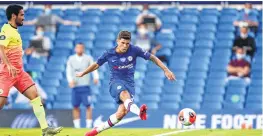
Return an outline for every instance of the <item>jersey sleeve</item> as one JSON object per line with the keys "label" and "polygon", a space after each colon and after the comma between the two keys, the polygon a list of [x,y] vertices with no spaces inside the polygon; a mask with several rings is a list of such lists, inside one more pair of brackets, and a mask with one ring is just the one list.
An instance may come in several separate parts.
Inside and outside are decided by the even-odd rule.
{"label": "jersey sleeve", "polygon": [[149,60],[150,59],[150,55],[151,55],[146,49],[145,51],[141,48],[137,46],[134,46],[134,49],[137,55],[138,56],[144,58],[145,60]]}
{"label": "jersey sleeve", "polygon": [[99,57],[96,63],[100,66],[104,64],[107,60],[107,56],[108,54],[106,50],[102,55],[102,56]]}
{"label": "jersey sleeve", "polygon": [[9,45],[10,40],[6,34],[4,33],[0,33],[0,45],[3,46],[7,47],[8,43]]}

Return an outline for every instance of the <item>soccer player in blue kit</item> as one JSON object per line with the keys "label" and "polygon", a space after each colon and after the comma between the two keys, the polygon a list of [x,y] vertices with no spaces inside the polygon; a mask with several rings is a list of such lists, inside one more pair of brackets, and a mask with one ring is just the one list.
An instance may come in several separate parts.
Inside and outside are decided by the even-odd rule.
{"label": "soccer player in blue kit", "polygon": [[166,76],[170,80],[175,80],[175,76],[157,57],[147,52],[136,46],[130,44],[131,38],[131,33],[127,31],[121,31],[118,35],[117,42],[117,46],[105,51],[101,57],[97,61],[97,62],[91,65],[83,72],[75,74],[77,77],[81,77],[97,69],[106,62],[108,62],[111,74],[110,83],[110,94],[119,105],[117,112],[111,115],[108,120],[84,135],[87,136],[94,136],[103,131],[107,129],[112,127],[120,121],[129,111],[139,116],[143,120],[147,120],[147,115],[146,113],[147,107],[144,103],[140,108],[133,102],[133,96],[135,95],[134,76],[136,61],[136,57],[141,57],[147,60],[151,60],[163,70]]}

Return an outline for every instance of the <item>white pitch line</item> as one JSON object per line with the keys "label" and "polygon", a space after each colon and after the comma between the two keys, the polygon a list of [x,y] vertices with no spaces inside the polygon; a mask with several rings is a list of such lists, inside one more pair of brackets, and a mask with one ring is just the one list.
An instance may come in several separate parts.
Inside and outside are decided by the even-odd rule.
{"label": "white pitch line", "polygon": [[176,134],[186,132],[198,130],[200,129],[187,129],[185,130],[179,130],[171,132],[161,134],[155,135],[153,136],[167,136],[172,134]]}

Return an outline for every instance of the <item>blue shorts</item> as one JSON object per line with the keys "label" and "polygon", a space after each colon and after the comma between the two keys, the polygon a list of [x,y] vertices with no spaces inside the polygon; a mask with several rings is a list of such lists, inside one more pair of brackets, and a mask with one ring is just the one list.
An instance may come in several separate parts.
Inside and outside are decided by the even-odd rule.
{"label": "blue shorts", "polygon": [[77,87],[73,88],[72,93],[72,105],[75,107],[79,107],[82,102],[84,106],[89,107],[91,103],[91,90],[89,86],[80,86],[82,87]]}
{"label": "blue shorts", "polygon": [[120,93],[125,90],[126,90],[130,93],[132,100],[135,94],[135,87],[126,83],[125,81],[118,80],[116,81],[112,81],[110,84],[110,94],[113,98],[117,104],[121,104],[123,103],[120,98]]}

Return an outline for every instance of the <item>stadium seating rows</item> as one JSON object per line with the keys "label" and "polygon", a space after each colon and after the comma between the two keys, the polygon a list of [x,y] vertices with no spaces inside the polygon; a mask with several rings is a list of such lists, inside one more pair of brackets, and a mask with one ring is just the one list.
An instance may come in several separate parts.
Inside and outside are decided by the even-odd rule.
{"label": "stadium seating rows", "polygon": [[[249,34],[255,37],[258,50],[252,62],[252,72],[251,77],[252,81],[249,86],[241,80],[232,81],[226,84],[225,78],[227,77],[226,67],[231,57],[231,49],[234,38],[238,34],[236,28],[232,24],[237,18],[241,11],[230,8],[226,8],[221,11],[214,9],[204,9],[200,11],[194,8],[179,10],[175,8],[164,9],[164,10],[153,9],[149,10],[161,18],[163,25],[162,29],[171,29],[171,32],[160,32],[155,35],[157,41],[161,43],[163,47],[157,54],[169,56],[169,68],[177,75],[177,82],[171,82],[166,79],[164,73],[156,66],[152,63],[138,58],[136,76],[136,91],[135,102],[140,104],[146,103],[150,109],[155,109],[159,108],[168,109],[175,109],[188,107],[193,109],[208,108],[212,110],[229,109],[239,109],[248,108],[258,109],[262,108],[262,89],[262,54],[261,50],[262,46],[262,11],[254,10],[255,18],[261,23],[257,35]],[[59,9],[52,10],[52,13],[69,20],[82,21],[82,27],[59,25],[57,33],[45,33],[52,41],[51,57],[35,59],[30,57],[24,57],[25,69],[38,72],[38,79],[49,97],[48,102],[48,108],[63,109],[67,109],[72,108],[71,103],[71,90],[68,86],[66,79],[65,72],[66,62],[69,55],[73,54],[73,50],[75,43],[81,42],[85,44],[87,53],[92,55],[95,59],[99,57],[104,50],[113,47],[116,36],[119,30],[128,30],[132,32],[134,39],[136,30],[135,20],[137,15],[142,11],[133,8],[122,11],[118,9],[108,9],[104,11],[97,9],[90,9],[83,11],[79,9],[68,9],[64,11]],[[103,109],[116,108],[116,105],[108,92],[108,87],[109,75],[107,66],[103,66],[99,69],[100,79],[99,87],[92,84],[94,107]],[[29,46],[29,41],[35,30],[35,26],[24,26],[19,29],[22,36],[24,49]],[[42,9],[31,8],[26,11],[26,20],[33,19],[43,13]],[[5,22],[4,15],[4,11],[0,9],[1,23]],[[12,108],[30,108],[27,106],[21,106],[14,104]]]}

